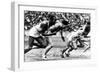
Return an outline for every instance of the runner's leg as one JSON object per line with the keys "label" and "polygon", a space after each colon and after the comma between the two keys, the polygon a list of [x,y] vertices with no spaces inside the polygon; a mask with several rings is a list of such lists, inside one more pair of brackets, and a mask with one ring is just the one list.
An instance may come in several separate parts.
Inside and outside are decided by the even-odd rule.
{"label": "runner's leg", "polygon": [[46,47],[43,52],[42,57],[44,59],[45,59],[47,54],[53,46],[51,42],[51,41],[50,37],[46,37]]}
{"label": "runner's leg", "polygon": [[42,58],[45,59],[47,54],[53,46],[52,45],[48,45],[44,50],[43,55],[42,53]]}
{"label": "runner's leg", "polygon": [[26,53],[32,49],[34,38],[30,36],[29,37],[29,48],[25,49],[24,52],[25,53]]}

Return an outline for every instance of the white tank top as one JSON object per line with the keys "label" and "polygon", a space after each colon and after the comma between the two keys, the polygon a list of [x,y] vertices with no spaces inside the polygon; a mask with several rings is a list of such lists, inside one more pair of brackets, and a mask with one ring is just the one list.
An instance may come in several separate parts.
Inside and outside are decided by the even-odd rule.
{"label": "white tank top", "polygon": [[29,36],[36,37],[38,37],[42,34],[38,31],[42,31],[41,25],[44,24],[45,24],[49,21],[44,21],[40,23],[35,26],[32,27],[29,31]]}

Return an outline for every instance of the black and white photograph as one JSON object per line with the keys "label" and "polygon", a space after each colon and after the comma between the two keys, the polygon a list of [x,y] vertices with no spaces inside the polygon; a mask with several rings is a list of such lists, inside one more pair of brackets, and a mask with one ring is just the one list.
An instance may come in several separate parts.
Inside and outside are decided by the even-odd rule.
{"label": "black and white photograph", "polygon": [[96,15],[97,13],[97,9],[94,7],[84,6],[78,5],[80,6],[74,5],[70,5],[66,4],[65,6],[61,5],[51,5],[53,4],[47,5],[35,5],[32,3],[24,3],[16,2],[12,4],[12,17],[11,22],[12,20],[12,40],[11,59],[11,66],[12,70],[16,71],[25,70],[40,70],[55,69],[59,70],[66,69],[64,70],[71,68],[68,72],[73,69],[77,67],[78,69],[76,70],[79,70],[79,68],[86,68],[88,71],[87,67],[91,67],[95,65],[96,66],[99,57],[96,56],[98,56],[97,52],[99,52],[97,46],[96,40],[98,40],[96,37],[99,31],[97,32],[96,33],[97,27],[97,19]]}
{"label": "black and white photograph", "polygon": [[91,53],[90,55],[91,47],[91,35],[90,37],[91,29],[91,14],[89,13],[84,13],[66,12],[62,12],[44,11],[38,11],[32,10],[34,11],[28,10],[24,10],[24,28],[24,61],[26,62],[43,61],[60,60],[66,60],[89,59],[91,58]]}

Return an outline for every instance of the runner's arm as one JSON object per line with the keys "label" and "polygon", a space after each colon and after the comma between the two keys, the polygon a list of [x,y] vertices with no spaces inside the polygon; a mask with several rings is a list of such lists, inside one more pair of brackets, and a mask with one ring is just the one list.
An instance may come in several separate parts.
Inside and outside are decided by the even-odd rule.
{"label": "runner's arm", "polygon": [[52,32],[47,33],[49,32],[41,34],[44,36],[49,36],[56,35],[56,32],[50,33]]}
{"label": "runner's arm", "polygon": [[62,42],[65,42],[65,38],[64,38],[62,30],[60,32],[62,40],[64,41]]}

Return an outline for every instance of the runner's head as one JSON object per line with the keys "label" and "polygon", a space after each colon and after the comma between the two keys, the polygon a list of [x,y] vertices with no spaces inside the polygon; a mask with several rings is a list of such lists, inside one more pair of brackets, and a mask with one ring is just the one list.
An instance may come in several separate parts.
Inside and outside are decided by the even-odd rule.
{"label": "runner's head", "polygon": [[68,21],[62,20],[62,24],[64,25],[68,25],[70,23]]}

